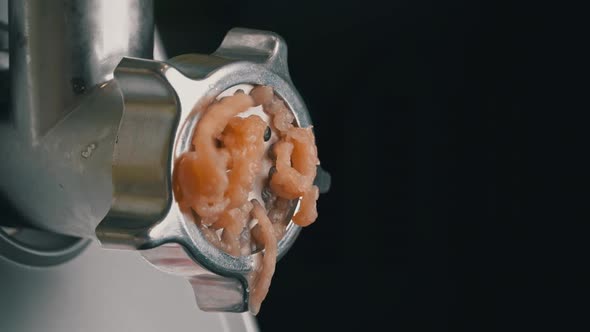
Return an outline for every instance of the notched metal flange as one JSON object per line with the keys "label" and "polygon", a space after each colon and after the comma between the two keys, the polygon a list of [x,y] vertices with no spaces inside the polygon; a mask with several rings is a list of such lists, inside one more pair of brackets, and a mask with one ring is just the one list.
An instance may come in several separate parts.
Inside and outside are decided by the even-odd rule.
{"label": "notched metal flange", "polygon": [[[262,258],[260,253],[238,257],[231,256],[210,244],[198,228],[190,211],[181,211],[175,200],[171,185],[175,159],[191,148],[191,140],[201,112],[223,91],[241,84],[272,86],[274,90],[287,104],[294,114],[299,126],[306,127],[311,125],[309,114],[300,96],[292,85],[287,68],[287,48],[283,39],[274,33],[237,28],[230,31],[217,51],[210,55],[183,55],[165,62],[128,58],[123,59],[115,71],[115,77],[121,90],[125,105],[113,158],[113,199],[110,211],[96,229],[96,234],[103,246],[128,249],[140,249],[147,260],[161,270],[186,277],[193,287],[199,307],[206,311],[221,311],[240,312],[248,310],[249,286],[255,277]],[[279,258],[285,254],[298,235],[300,228],[291,222],[284,236],[278,243]]]}

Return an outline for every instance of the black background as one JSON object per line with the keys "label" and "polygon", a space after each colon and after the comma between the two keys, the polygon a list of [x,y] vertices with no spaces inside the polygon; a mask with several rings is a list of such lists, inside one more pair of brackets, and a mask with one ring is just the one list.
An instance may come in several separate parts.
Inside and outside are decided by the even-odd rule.
{"label": "black background", "polygon": [[484,1],[219,1],[156,1],[156,19],[169,55],[213,52],[229,28],[236,26],[272,30],[283,36],[288,43],[291,77],[312,112],[322,164],[333,176],[332,191],[319,200],[320,219],[301,234],[299,241],[279,264],[270,293],[258,317],[262,331],[377,330],[453,331],[563,329],[580,326],[577,321],[587,314],[587,256],[587,219],[580,216],[588,204],[588,188],[581,182],[588,179],[584,162],[587,151],[584,115],[590,109],[573,100],[588,93],[568,78],[581,75],[575,61],[589,38],[575,35],[585,21],[569,15],[584,12],[557,2],[552,4]]}

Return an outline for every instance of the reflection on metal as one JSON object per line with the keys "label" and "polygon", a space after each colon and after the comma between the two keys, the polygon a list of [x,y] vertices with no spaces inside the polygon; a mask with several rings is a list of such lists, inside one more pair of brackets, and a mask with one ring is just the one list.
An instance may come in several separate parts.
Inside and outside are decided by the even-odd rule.
{"label": "reflection on metal", "polygon": [[123,56],[152,58],[154,29],[153,18],[153,5],[151,0],[122,0],[114,1],[92,0],[64,0],[60,1],[28,0],[19,0],[9,2],[10,48],[10,59],[13,100],[12,109],[15,124],[23,137],[35,143],[79,103],[86,93],[91,93],[94,86],[110,80],[114,69]]}
{"label": "reflection on metal", "polygon": [[74,257],[84,250],[91,240],[78,238],[26,228],[16,228],[0,227],[0,257],[3,257],[13,262],[26,266],[44,267],[57,265],[66,262]]}
{"label": "reflection on metal", "polygon": [[1,96],[0,137],[0,152],[12,156],[0,165],[1,176],[0,191],[24,218],[19,222],[43,230],[74,236],[94,238],[94,229],[109,209],[112,194],[111,171],[112,152],[123,105],[119,89],[112,82],[113,71],[124,55],[151,58],[154,50],[160,50],[157,54],[164,55],[161,43],[154,43],[154,34],[152,1],[134,0],[107,1],[95,0],[69,0],[57,1],[25,0],[10,2],[10,16],[6,1],[0,4],[0,17],[10,18],[11,60],[11,77],[6,77],[7,71],[0,73],[3,85],[10,84],[12,95],[6,95],[7,89],[3,89]]}
{"label": "reflection on metal", "polygon": [[156,60],[161,61],[165,61],[168,57],[165,50],[165,47],[161,38],[161,36],[157,28],[157,26],[154,30],[154,42],[153,59]]}
{"label": "reflection on metal", "polygon": [[209,313],[198,310],[190,286],[183,279],[158,271],[148,264],[136,252],[105,250],[92,242],[83,253],[69,262],[49,268],[32,268],[15,264],[0,257],[0,332],[18,332],[57,331],[61,332],[80,331],[86,332],[125,331],[158,332],[173,331],[242,332],[258,332],[256,321],[250,314]]}

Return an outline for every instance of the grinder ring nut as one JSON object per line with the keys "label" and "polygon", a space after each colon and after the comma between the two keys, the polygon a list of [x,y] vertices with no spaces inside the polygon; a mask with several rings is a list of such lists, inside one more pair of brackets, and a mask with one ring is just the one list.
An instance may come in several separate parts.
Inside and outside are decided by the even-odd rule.
{"label": "grinder ring nut", "polygon": [[[311,119],[302,99],[293,87],[287,68],[285,42],[275,33],[243,29],[232,29],[227,35],[218,50],[211,55],[183,55],[164,62],[128,58],[124,58],[115,70],[114,76],[122,94],[125,106],[115,146],[112,169],[113,185],[113,199],[109,212],[96,229],[96,234],[103,246],[128,249],[139,249],[147,260],[161,270],[185,277],[193,287],[199,307],[206,311],[242,312],[249,309],[249,295],[252,281],[262,263],[261,251],[245,256],[232,256],[211,244],[195,222],[193,214],[177,204],[172,190],[175,161],[191,148],[193,134],[199,118],[195,113],[206,108],[223,92],[241,85],[270,85],[293,113],[295,122],[299,127],[311,127]],[[277,259],[283,256],[293,243],[300,231],[300,227],[291,222],[277,245]],[[325,191],[329,185],[329,175],[319,169],[315,183],[323,184],[319,191]]]}

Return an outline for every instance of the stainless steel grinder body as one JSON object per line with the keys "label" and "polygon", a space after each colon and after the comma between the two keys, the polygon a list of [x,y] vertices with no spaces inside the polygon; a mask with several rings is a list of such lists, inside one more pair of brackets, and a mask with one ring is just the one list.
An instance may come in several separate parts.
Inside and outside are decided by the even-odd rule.
{"label": "stainless steel grinder body", "polygon": [[[211,245],[200,232],[191,217],[181,212],[174,200],[171,184],[175,158],[188,149],[199,117],[195,115],[223,92],[236,86],[271,85],[291,109],[299,126],[310,126],[311,120],[304,103],[292,84],[287,65],[287,51],[285,41],[274,33],[244,29],[231,30],[217,51],[210,55],[184,55],[165,61],[153,60],[154,31],[152,5],[150,0],[99,1],[66,0],[58,1],[27,0],[9,2],[10,54],[10,105],[0,123],[0,154],[7,157],[0,165],[0,193],[17,211],[19,221],[9,220],[5,226],[30,228],[66,237],[55,250],[54,263],[63,262],[85,247],[87,240],[97,240],[104,247],[139,250],[146,259],[160,269],[186,278],[192,286],[200,308],[207,311],[243,312],[247,310],[250,284],[260,265],[261,253],[234,258]],[[291,223],[279,244],[279,258],[287,251],[301,229]],[[5,227],[0,234],[0,247],[19,252]],[[329,187],[329,175],[320,171],[318,178],[323,190]]]}

